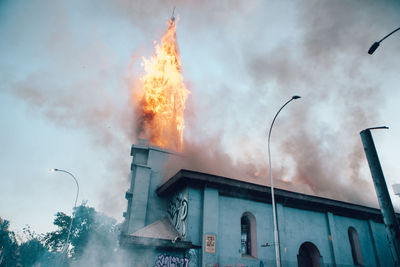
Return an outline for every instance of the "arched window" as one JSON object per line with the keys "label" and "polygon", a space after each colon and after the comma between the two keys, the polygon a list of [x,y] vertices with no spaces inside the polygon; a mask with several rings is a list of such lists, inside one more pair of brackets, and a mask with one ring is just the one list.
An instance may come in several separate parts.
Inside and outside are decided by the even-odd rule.
{"label": "arched window", "polygon": [[298,267],[319,267],[321,262],[322,258],[318,249],[312,242],[305,242],[300,246],[299,251],[297,256],[298,260]]}
{"label": "arched window", "polygon": [[350,243],[351,249],[354,265],[363,266],[364,266],[363,256],[362,255],[360,243],[357,231],[353,227],[349,227],[348,232],[349,239]]}
{"label": "arched window", "polygon": [[242,254],[246,255],[251,255],[251,241],[250,226],[250,222],[247,216],[242,216],[241,221],[241,250]]}
{"label": "arched window", "polygon": [[241,252],[243,256],[248,256],[257,257],[257,247],[256,226],[256,221],[254,215],[248,212],[246,212],[242,215],[241,220]]}

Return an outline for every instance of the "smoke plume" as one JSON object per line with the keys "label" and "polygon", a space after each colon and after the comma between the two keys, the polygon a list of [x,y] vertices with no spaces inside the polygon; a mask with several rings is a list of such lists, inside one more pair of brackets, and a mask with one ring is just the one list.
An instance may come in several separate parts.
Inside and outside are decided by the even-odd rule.
{"label": "smoke plume", "polygon": [[[143,73],[139,58],[153,54],[153,42],[161,37],[174,5],[179,23],[177,28],[184,82],[191,93],[186,103],[183,159],[181,163],[171,162],[168,171],[182,167],[255,182],[267,184],[268,166],[266,139],[269,126],[277,110],[294,94],[303,97],[291,103],[280,114],[273,129],[271,145],[273,171],[278,187],[360,203],[369,204],[375,201],[358,131],[381,123],[381,112],[390,92],[384,78],[396,80],[394,72],[400,66],[393,56],[381,53],[373,63],[366,53],[371,43],[397,25],[400,18],[399,3],[395,1],[301,1],[255,1],[250,3],[241,1],[136,1],[118,0],[113,1],[92,1],[64,3],[46,1],[41,5],[4,2],[1,11],[0,34],[7,36],[0,46],[4,54],[0,77],[2,92],[23,103],[30,115],[44,118],[61,129],[78,131],[89,137],[88,147],[94,147],[95,152],[106,155],[107,165],[101,177],[90,177],[95,181],[104,181],[102,190],[92,187],[98,192],[100,205],[108,213],[120,217],[127,204],[122,193],[128,188],[129,156],[129,145],[136,142],[138,129],[135,119],[139,117],[130,102],[131,88],[135,88]],[[386,50],[399,51],[399,42],[387,43]],[[97,164],[97,157],[93,157],[88,164]]]}

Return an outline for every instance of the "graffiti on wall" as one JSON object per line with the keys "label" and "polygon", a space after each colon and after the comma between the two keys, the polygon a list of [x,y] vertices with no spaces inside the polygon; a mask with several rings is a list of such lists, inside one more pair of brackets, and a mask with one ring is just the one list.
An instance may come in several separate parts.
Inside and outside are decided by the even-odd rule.
{"label": "graffiti on wall", "polygon": [[[238,263],[236,265],[232,264],[225,265],[221,265],[218,263],[214,263],[216,264],[206,264],[206,267],[251,267],[249,266],[244,264]],[[263,266],[264,266],[262,262],[260,262],[260,267]],[[250,265],[253,266],[255,265]]]}
{"label": "graffiti on wall", "polygon": [[198,264],[199,250],[197,249],[190,249],[185,251],[185,258],[187,258],[189,259],[189,263],[188,267],[196,267],[201,266]]}
{"label": "graffiti on wall", "polygon": [[155,263],[154,267],[188,267],[189,261],[187,258],[183,258],[172,256],[163,255],[159,255]]}
{"label": "graffiti on wall", "polygon": [[188,204],[187,197],[182,193],[180,193],[171,198],[171,199],[168,205],[168,213],[172,222],[176,229],[181,235],[183,237],[187,236],[186,235],[186,221],[188,209]]}

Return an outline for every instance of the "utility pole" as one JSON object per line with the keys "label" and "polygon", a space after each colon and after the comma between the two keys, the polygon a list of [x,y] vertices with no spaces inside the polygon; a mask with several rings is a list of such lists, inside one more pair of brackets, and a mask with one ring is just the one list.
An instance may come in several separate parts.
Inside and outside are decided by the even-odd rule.
{"label": "utility pole", "polygon": [[375,129],[388,129],[388,127],[380,127],[368,128],[360,132],[361,137],[365,152],[368,162],[370,169],[376,192],[384,223],[388,238],[390,248],[393,259],[396,266],[400,266],[400,231],[398,222],[396,218],[394,210],[387,187],[376,149],[374,143],[370,130]]}

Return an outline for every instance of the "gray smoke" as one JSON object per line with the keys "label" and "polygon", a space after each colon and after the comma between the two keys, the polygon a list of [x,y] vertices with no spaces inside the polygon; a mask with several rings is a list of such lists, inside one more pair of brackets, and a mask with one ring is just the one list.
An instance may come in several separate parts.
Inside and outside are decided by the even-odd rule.
{"label": "gray smoke", "polygon": [[[372,1],[307,1],[291,5],[286,2],[274,8],[288,6],[287,14],[294,15],[286,19],[294,21],[297,32],[289,31],[297,36],[285,35],[285,28],[279,28],[282,37],[278,34],[264,37],[274,30],[270,25],[246,27],[247,21],[253,18],[245,16],[263,5],[249,5],[242,10],[243,21],[237,17],[235,6],[230,11],[222,12],[237,18],[231,21],[222,15],[219,20],[211,14],[209,19],[217,24],[220,32],[229,29],[229,33],[221,34],[224,45],[217,56],[222,59],[234,82],[237,76],[249,82],[249,87],[244,90],[233,87],[232,81],[224,81],[212,76],[207,77],[215,83],[212,92],[193,91],[188,107],[189,119],[187,130],[197,145],[190,144],[184,155],[188,157],[180,165],[197,170],[205,170],[218,174],[264,183],[268,174],[265,170],[266,162],[266,131],[275,113],[283,103],[297,93],[304,98],[290,104],[278,118],[272,135],[274,177],[285,182],[279,183],[283,188],[368,205],[376,205],[376,200],[369,174],[366,170],[366,162],[359,135],[360,130],[381,123],[380,112],[385,102],[385,92],[369,69],[370,59],[366,53],[377,32],[385,32],[388,28],[395,27],[400,15],[400,3],[393,1],[376,2]],[[279,39],[274,46],[263,46],[261,41],[273,41]],[[254,172],[261,176],[254,177]],[[249,154],[258,155],[252,158]]]}
{"label": "gray smoke", "polygon": [[[135,110],[130,103],[131,89],[138,83],[141,72],[140,57],[152,55],[154,49],[153,40],[159,40],[166,27],[166,23],[175,5],[178,22],[177,29],[185,81],[191,91],[186,109],[185,144],[185,167],[267,184],[266,134],[276,110],[295,93],[303,97],[287,106],[276,122],[272,138],[274,177],[282,181],[279,185],[289,189],[361,203],[371,204],[372,185],[365,173],[365,161],[359,136],[360,130],[380,123],[380,106],[385,103],[387,92],[383,90],[371,67],[371,59],[366,53],[370,44],[397,24],[400,18],[399,3],[395,1],[278,1],[256,1],[251,3],[240,1],[136,1],[118,0],[75,2],[67,4],[44,0],[41,5],[24,3],[24,7],[1,3],[14,13],[0,24],[2,36],[7,36],[2,46],[4,51],[10,51],[3,64],[0,79],[3,92],[23,101],[33,115],[42,116],[63,129],[78,129],[91,137],[91,145],[112,156],[103,177],[108,182],[102,193],[102,209],[118,217],[127,206],[122,193],[128,188],[129,156],[129,144],[136,142]],[[381,54],[376,64],[383,66],[396,64],[395,59]],[[399,43],[390,46],[393,51],[399,51]],[[22,74],[17,74],[22,65],[27,66]],[[376,68],[380,75],[388,70]],[[180,167],[171,162],[171,169]],[[355,184],[361,188],[353,191]]]}

